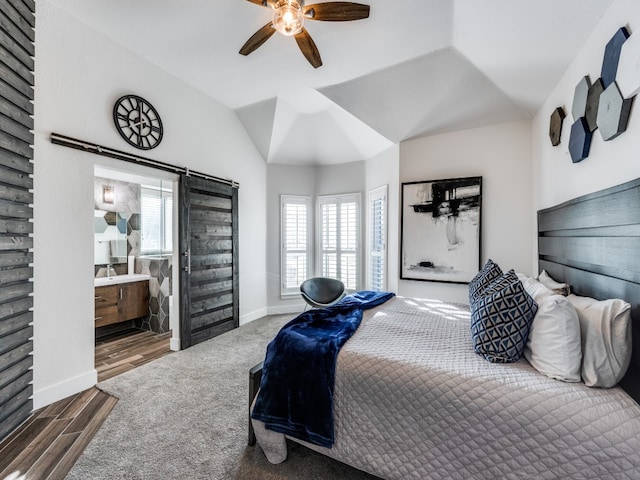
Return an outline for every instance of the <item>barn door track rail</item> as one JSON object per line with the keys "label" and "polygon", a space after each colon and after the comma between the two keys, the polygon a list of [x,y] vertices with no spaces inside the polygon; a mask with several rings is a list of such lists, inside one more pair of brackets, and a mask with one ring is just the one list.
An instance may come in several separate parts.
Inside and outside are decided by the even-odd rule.
{"label": "barn door track rail", "polygon": [[50,137],[51,143],[91,153],[158,169],[165,171],[197,177],[222,183],[230,186],[234,188],[239,188],[239,183],[235,181],[214,176],[195,171],[185,167],[178,166],[114,149],[86,141],[55,133],[51,133]]}

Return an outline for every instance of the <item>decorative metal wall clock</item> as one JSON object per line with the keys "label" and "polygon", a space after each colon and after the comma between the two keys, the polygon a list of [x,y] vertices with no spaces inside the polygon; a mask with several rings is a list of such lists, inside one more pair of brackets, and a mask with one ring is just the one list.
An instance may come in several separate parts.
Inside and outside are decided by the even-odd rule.
{"label": "decorative metal wall clock", "polygon": [[159,115],[156,109],[146,100],[136,95],[129,94],[121,97],[115,103],[113,110],[113,117],[116,128],[120,134],[130,145],[143,150],[149,150],[156,147],[161,141],[163,136],[163,126]]}

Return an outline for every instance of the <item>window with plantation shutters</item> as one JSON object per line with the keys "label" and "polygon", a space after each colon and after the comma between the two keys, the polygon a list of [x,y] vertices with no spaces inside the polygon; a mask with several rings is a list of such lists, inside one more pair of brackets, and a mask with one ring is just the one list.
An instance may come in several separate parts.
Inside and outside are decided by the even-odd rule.
{"label": "window with plantation shutters", "polygon": [[141,187],[141,247],[142,253],[159,253],[172,251],[172,227],[173,199],[171,191],[160,189]]}
{"label": "window with plantation shutters", "polygon": [[310,225],[310,198],[305,196],[281,195],[281,270],[281,295],[300,295],[299,285],[310,276]]}
{"label": "window with plantation shutters", "polygon": [[366,288],[370,290],[381,291],[386,290],[386,233],[387,211],[387,186],[385,186],[369,191],[367,205],[368,203],[367,246],[367,277]]}
{"label": "window with plantation shutters", "polygon": [[348,290],[357,290],[359,284],[360,226],[360,194],[350,194],[335,196],[319,196],[318,228],[319,246],[319,256],[318,263],[320,276],[340,279]]}

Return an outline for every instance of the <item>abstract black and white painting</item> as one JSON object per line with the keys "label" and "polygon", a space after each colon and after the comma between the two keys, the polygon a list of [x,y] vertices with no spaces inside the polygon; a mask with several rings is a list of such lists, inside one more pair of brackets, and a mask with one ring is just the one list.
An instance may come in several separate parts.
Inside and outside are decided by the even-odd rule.
{"label": "abstract black and white painting", "polygon": [[481,213],[482,193],[482,177],[468,177],[451,179],[402,183],[401,279],[459,283],[468,283],[478,271],[480,266]]}

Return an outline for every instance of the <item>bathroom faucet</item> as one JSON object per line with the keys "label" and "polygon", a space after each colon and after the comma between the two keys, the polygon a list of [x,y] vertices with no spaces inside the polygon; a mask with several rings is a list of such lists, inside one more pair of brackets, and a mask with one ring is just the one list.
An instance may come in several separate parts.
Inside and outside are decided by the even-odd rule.
{"label": "bathroom faucet", "polygon": [[111,277],[113,273],[113,268],[111,264],[108,264],[107,267],[107,277]]}

